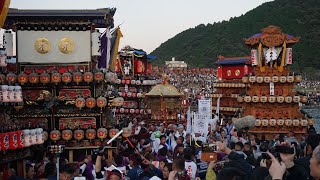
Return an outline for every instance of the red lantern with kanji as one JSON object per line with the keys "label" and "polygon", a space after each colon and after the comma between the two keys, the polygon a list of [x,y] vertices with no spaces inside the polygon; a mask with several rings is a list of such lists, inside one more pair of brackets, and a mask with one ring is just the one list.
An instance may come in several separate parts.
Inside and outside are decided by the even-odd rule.
{"label": "red lantern with kanji", "polygon": [[106,107],[107,103],[107,101],[105,97],[98,97],[97,100],[97,105],[99,108],[103,108]]}
{"label": "red lantern with kanji", "polygon": [[2,133],[1,135],[0,133],[1,146],[1,150],[4,151],[8,150],[9,148],[9,134],[7,133]]}
{"label": "red lantern with kanji", "polygon": [[71,138],[72,140],[73,134],[71,130],[63,130],[62,133],[62,139],[66,141],[69,141]]}
{"label": "red lantern with kanji", "polygon": [[51,76],[51,82],[57,84],[61,82],[61,74],[59,73],[53,73]]}
{"label": "red lantern with kanji", "polygon": [[17,76],[13,73],[8,73],[6,77],[6,81],[13,84],[14,83],[16,82],[17,78]]}
{"label": "red lantern with kanji", "polygon": [[84,82],[90,83],[93,82],[93,73],[91,72],[85,72],[83,76]]}
{"label": "red lantern with kanji", "polygon": [[95,107],[96,105],[96,100],[93,98],[87,98],[86,101],[86,107],[90,108],[90,109]]}
{"label": "red lantern with kanji", "polygon": [[117,129],[110,129],[109,132],[109,137],[112,138],[120,131]]}
{"label": "red lantern with kanji", "polygon": [[46,84],[50,82],[50,75],[48,73],[44,72],[40,75],[40,82],[44,84]]}
{"label": "red lantern with kanji", "polygon": [[71,82],[72,80],[72,75],[68,72],[66,72],[62,74],[62,82],[66,83],[66,84]]}
{"label": "red lantern with kanji", "polygon": [[104,80],[104,74],[101,72],[98,72],[94,73],[94,80],[99,83],[100,82]]}
{"label": "red lantern with kanji", "polygon": [[85,107],[86,103],[86,100],[84,98],[80,97],[76,99],[75,102],[75,106],[80,109],[83,109],[81,108]]}
{"label": "red lantern with kanji", "polygon": [[83,81],[83,78],[81,72],[75,72],[73,75],[73,81],[77,83],[78,84]]}
{"label": "red lantern with kanji", "polygon": [[108,132],[106,128],[99,128],[97,131],[97,137],[102,140],[106,138],[108,136]]}
{"label": "red lantern with kanji", "polygon": [[36,73],[31,73],[29,76],[29,81],[31,84],[35,84],[39,83],[39,75]]}
{"label": "red lantern with kanji", "polygon": [[85,133],[86,139],[91,140],[95,139],[96,135],[96,131],[93,129],[87,129]]}
{"label": "red lantern with kanji", "polygon": [[20,149],[24,147],[24,135],[23,131],[17,131],[17,148]]}
{"label": "red lantern with kanji", "polygon": [[74,139],[76,139],[78,141],[82,140],[83,138],[84,140],[84,131],[80,129],[76,130],[74,132]]}
{"label": "red lantern with kanji", "polygon": [[11,132],[7,133],[9,134],[9,148],[10,150],[14,150],[18,148],[17,136],[17,132],[13,131],[15,132]]}
{"label": "red lantern with kanji", "polygon": [[5,83],[6,79],[6,76],[4,74],[0,74],[0,84],[1,84]]}
{"label": "red lantern with kanji", "polygon": [[56,141],[60,140],[61,136],[61,134],[59,130],[54,130],[50,132],[50,138],[52,141]]}

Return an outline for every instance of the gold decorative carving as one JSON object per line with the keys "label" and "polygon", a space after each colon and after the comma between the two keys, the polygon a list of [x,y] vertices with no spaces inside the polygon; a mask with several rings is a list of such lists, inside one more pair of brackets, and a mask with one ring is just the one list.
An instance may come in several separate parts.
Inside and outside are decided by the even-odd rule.
{"label": "gold decorative carving", "polygon": [[51,46],[49,40],[45,38],[40,38],[36,39],[34,46],[35,50],[39,53],[41,54],[45,54],[49,52],[51,50]]}
{"label": "gold decorative carving", "polygon": [[63,38],[59,41],[58,46],[59,50],[63,53],[65,54],[69,54],[73,52],[74,48],[74,43],[72,39],[68,38]]}

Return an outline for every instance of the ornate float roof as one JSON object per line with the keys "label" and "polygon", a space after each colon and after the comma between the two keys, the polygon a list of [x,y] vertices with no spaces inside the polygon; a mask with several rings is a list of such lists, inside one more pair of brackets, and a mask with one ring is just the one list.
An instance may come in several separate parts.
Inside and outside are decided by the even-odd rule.
{"label": "ornate float roof", "polygon": [[284,42],[287,44],[294,44],[298,42],[299,42],[300,38],[294,37],[290,35],[283,33],[281,28],[277,26],[271,25],[261,30],[261,33],[256,34],[247,39],[244,39],[245,44],[246,44],[249,46],[258,46],[261,42],[262,44],[263,45],[269,47],[277,46],[281,46]]}
{"label": "ornate float roof", "polygon": [[38,10],[24,9],[16,9],[10,8],[8,14],[5,24],[5,27],[8,28],[15,24],[24,24],[28,23],[35,24],[39,23],[40,24],[51,24],[56,22],[61,24],[66,23],[86,23],[95,24],[95,28],[105,28],[114,26],[113,21],[113,17],[115,13],[116,9],[114,8],[108,8],[96,9],[84,10],[86,9],[80,10]]}
{"label": "ornate float roof", "polygon": [[145,95],[146,96],[162,96],[167,97],[165,96],[174,97],[179,97],[184,95],[178,91],[176,87],[168,83],[168,76],[165,74],[162,76],[163,82],[162,84],[159,84],[153,87],[150,92]]}
{"label": "ornate float roof", "polygon": [[225,57],[220,55],[219,57],[218,55],[218,59],[215,63],[215,64],[220,65],[234,65],[247,64],[251,64],[251,58],[250,56],[240,57]]}

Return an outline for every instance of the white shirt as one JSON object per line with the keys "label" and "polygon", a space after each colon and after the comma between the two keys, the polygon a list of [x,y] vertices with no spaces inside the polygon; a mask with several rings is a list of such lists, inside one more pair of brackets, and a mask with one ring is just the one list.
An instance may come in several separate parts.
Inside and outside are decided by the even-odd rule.
{"label": "white shirt", "polygon": [[197,169],[197,165],[192,161],[186,161],[185,164],[185,170],[186,170],[188,175],[189,175],[192,180],[194,180],[196,177]]}

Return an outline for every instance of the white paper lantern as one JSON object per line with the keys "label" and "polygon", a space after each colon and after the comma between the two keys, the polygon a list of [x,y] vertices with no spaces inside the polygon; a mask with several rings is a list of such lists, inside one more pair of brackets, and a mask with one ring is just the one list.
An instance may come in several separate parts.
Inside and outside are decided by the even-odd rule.
{"label": "white paper lantern", "polygon": [[37,144],[43,144],[44,143],[43,130],[42,128],[37,128],[36,130],[37,134],[36,139]]}
{"label": "white paper lantern", "polygon": [[37,144],[37,129],[31,129],[30,131],[31,145],[33,145]]}
{"label": "white paper lantern", "polygon": [[287,76],[287,82],[291,83],[294,82],[294,76]]}
{"label": "white paper lantern", "polygon": [[290,96],[286,96],[285,99],[286,104],[287,103],[291,103],[292,101],[292,97]]}
{"label": "white paper lantern", "polygon": [[23,102],[22,91],[22,90],[21,86],[16,86],[14,87],[15,95],[15,102]]}
{"label": "white paper lantern", "polygon": [[24,139],[24,147],[28,147],[31,146],[31,141],[30,130],[28,129],[24,130],[23,129]]}
{"label": "white paper lantern", "polygon": [[10,102],[15,102],[15,86],[8,86],[8,90]]}
{"label": "white paper lantern", "polygon": [[10,102],[9,89],[8,85],[0,85],[1,92],[0,93],[0,101],[3,102]]}
{"label": "white paper lantern", "polygon": [[0,48],[0,67],[6,67],[7,65],[7,54],[4,48]]}
{"label": "white paper lantern", "polygon": [[256,119],[255,124],[255,126],[259,127],[260,125],[261,127],[261,120],[260,119]]}
{"label": "white paper lantern", "polygon": [[249,82],[252,83],[254,83],[256,81],[256,77],[254,76],[250,76],[249,78]]}

